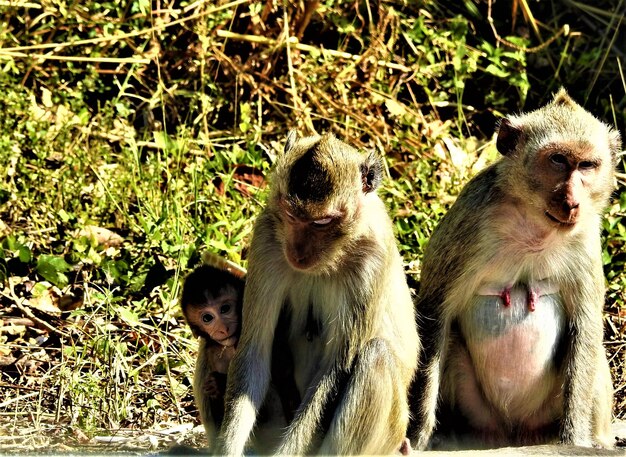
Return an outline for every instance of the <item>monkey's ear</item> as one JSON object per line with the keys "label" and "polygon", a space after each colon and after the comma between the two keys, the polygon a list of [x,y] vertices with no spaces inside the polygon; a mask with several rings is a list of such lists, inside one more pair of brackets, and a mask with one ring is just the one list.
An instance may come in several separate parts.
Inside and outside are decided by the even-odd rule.
{"label": "monkey's ear", "polygon": [[621,139],[619,131],[610,128],[609,135],[609,147],[614,167],[619,163],[619,159],[621,152]]}
{"label": "monkey's ear", "polygon": [[382,165],[381,158],[372,150],[361,166],[362,189],[364,193],[369,193],[375,190],[380,184],[382,177]]}
{"label": "monkey's ear", "polygon": [[522,128],[515,126],[509,119],[505,118],[499,122],[496,144],[497,149],[503,156],[508,156],[514,153],[519,142],[522,136]]}
{"label": "monkey's ear", "polygon": [[564,87],[561,87],[554,96],[552,103],[563,106],[564,105],[568,105],[575,106],[576,102],[567,94],[567,92]]}
{"label": "monkey's ear", "polygon": [[288,153],[293,147],[297,139],[297,133],[295,129],[293,129],[289,131],[284,148],[284,153]]}

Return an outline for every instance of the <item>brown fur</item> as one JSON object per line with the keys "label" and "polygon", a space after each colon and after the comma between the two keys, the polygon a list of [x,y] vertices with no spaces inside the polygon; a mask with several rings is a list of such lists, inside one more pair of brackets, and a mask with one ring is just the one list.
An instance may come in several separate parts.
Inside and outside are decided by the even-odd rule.
{"label": "brown fur", "polygon": [[[620,148],[619,134],[589,114],[561,90],[548,105],[535,111],[502,120],[496,145],[504,157],[470,181],[435,231],[425,252],[417,310],[424,347],[422,366],[413,390],[414,419],[410,433],[414,446],[425,448],[436,424],[437,397],[440,393],[439,429],[485,437],[482,445],[505,445],[555,441],[580,446],[613,446],[610,431],[612,392],[607,360],[602,344],[602,313],[604,289],[600,239],[600,219],[614,184],[614,168]],[[502,298],[489,298],[480,291],[489,286],[502,289]],[[553,290],[546,297],[530,298],[541,286]],[[507,308],[505,295],[513,288],[517,298]],[[513,342],[530,351],[513,353]],[[544,339],[533,338],[534,331]]]}
{"label": "brown fur", "polygon": [[[200,338],[193,383],[194,398],[211,448],[215,446],[217,432],[223,421],[225,386],[229,367],[235,353],[240,333],[240,320],[245,281],[245,270],[214,254],[206,254],[202,257],[205,263],[198,267],[185,279],[181,296],[181,306],[185,319],[195,335]],[[293,417],[294,412],[300,401],[300,396],[293,377],[293,361],[289,352],[282,351],[277,355],[275,350],[275,355],[272,360],[272,387],[263,405],[261,415],[265,428],[270,433],[260,433],[256,438],[253,446],[256,452],[269,452],[279,439],[278,429],[285,426]],[[226,304],[233,305],[219,325],[210,325],[202,320],[202,314],[220,312],[220,307]],[[276,345],[282,344],[283,326],[278,325]],[[214,338],[227,338],[221,343]]]}
{"label": "brown fur", "polygon": [[285,348],[294,353],[296,383],[304,397],[276,452],[280,454],[295,455],[310,452],[333,454],[391,453],[399,449],[404,438],[408,419],[407,391],[417,364],[418,343],[412,302],[393,234],[392,225],[382,202],[374,192],[380,176],[380,163],[372,156],[365,156],[329,134],[298,139],[291,135],[273,173],[271,194],[266,207],[256,221],[249,259],[249,272],[244,300],[244,322],[258,322],[264,325],[244,326],[239,347],[229,374],[225,423],[221,436],[221,453],[242,454],[268,386],[270,355],[278,315],[283,309],[288,315],[288,340]]}

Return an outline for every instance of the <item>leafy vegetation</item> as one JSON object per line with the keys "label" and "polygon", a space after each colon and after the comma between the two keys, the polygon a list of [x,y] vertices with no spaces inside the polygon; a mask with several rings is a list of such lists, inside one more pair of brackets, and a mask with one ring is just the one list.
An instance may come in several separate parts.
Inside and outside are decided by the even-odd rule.
{"label": "leafy vegetation", "polygon": [[[538,106],[560,85],[595,114],[625,130],[626,84],[623,74],[624,2],[597,1],[593,7],[566,0],[559,9],[551,2],[501,1],[494,4],[475,1],[287,2],[130,1],[80,2],[17,1],[0,3],[0,303],[0,446],[52,446],[51,431],[65,442],[90,446],[100,443],[159,448],[176,441],[197,439],[185,426],[198,423],[190,387],[196,344],[181,318],[177,301],[181,280],[208,249],[244,266],[252,222],[265,197],[267,174],[291,127],[304,134],[329,130],[361,147],[375,148],[385,156],[387,178],[381,192],[392,215],[412,286],[417,287],[422,251],[432,231],[467,179],[498,156],[490,139],[498,116]],[[606,306],[606,348],[610,355],[617,392],[615,416],[626,416],[625,333],[626,189],[622,157],[615,196],[604,223],[604,258],[608,287]]]}

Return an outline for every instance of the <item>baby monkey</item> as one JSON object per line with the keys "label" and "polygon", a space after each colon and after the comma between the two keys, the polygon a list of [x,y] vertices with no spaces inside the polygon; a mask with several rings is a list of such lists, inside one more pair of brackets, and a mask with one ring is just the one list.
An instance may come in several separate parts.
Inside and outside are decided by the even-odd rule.
{"label": "baby monkey", "polygon": [[200,338],[200,343],[194,379],[194,393],[203,422],[206,428],[206,419],[212,418],[217,426],[221,425],[224,411],[223,397],[225,392],[226,378],[230,362],[234,355],[240,332],[241,301],[245,283],[243,277],[211,265],[201,265],[186,278],[183,288],[181,303],[183,314],[192,331],[193,335]]}
{"label": "baby monkey", "polygon": [[[211,264],[203,264],[188,275],[184,282],[181,300],[183,314],[194,335],[200,339],[193,383],[194,397],[210,444],[215,436],[222,423],[224,414],[224,397],[229,366],[235,353],[241,329],[242,302],[245,284],[245,271],[228,263],[223,259],[213,256],[204,259]],[[293,378],[293,363],[290,357],[282,355],[275,360],[272,367],[272,380],[275,387],[275,394],[269,395],[260,415],[259,422],[278,421],[284,426],[293,418],[293,412],[300,402],[300,396]]]}

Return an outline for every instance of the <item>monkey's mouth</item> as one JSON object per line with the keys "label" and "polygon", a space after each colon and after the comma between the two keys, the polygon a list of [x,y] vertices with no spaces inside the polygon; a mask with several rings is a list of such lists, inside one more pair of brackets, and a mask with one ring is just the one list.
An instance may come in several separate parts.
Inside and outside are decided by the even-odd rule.
{"label": "monkey's mouth", "polygon": [[229,346],[233,346],[237,343],[237,339],[235,335],[231,335],[231,336],[225,338],[221,340],[216,340],[216,341],[219,345],[229,347]]}
{"label": "monkey's mouth", "polygon": [[317,262],[317,258],[313,256],[297,256],[288,251],[285,255],[288,261],[292,268],[299,271],[307,271],[313,268]]}
{"label": "monkey's mouth", "polygon": [[548,219],[549,219],[560,227],[565,228],[569,228],[573,227],[576,223],[576,220],[572,220],[562,221],[547,211],[544,212]]}

